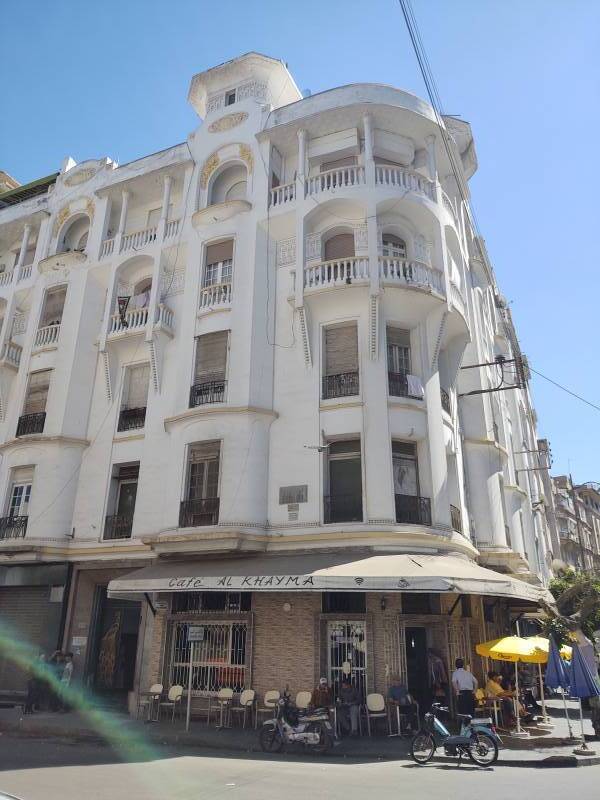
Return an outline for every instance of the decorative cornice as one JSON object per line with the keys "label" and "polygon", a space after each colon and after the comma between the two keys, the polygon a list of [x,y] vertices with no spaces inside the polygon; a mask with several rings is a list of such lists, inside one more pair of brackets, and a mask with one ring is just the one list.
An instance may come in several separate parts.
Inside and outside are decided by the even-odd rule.
{"label": "decorative cornice", "polygon": [[65,445],[72,445],[82,447],[88,447],[91,440],[74,437],[58,435],[35,434],[31,434],[12,439],[4,443],[0,444],[0,451],[12,449],[18,449],[18,447],[34,443],[60,444]]}
{"label": "decorative cornice", "polygon": [[207,188],[208,180],[212,174],[219,165],[220,161],[218,153],[214,152],[204,162],[200,175],[200,184],[203,189]]}
{"label": "decorative cornice", "polygon": [[239,406],[215,405],[209,407],[203,406],[186,410],[180,414],[165,418],[163,423],[166,431],[169,426],[178,422],[211,416],[216,416],[234,414],[253,414],[261,416],[266,416],[275,419],[279,417],[278,413],[270,409],[251,406]]}
{"label": "decorative cornice", "polygon": [[251,148],[245,144],[239,144],[239,155],[242,160],[247,164],[248,173],[252,174],[253,170],[254,160]]}

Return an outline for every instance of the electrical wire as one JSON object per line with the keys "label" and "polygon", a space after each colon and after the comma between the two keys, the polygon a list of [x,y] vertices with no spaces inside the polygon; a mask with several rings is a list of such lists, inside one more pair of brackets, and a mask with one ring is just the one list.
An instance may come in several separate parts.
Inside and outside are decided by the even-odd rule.
{"label": "electrical wire", "polygon": [[563,391],[596,410],[600,412],[600,406],[590,401],[573,391],[551,378],[536,370],[529,364],[529,370]]}

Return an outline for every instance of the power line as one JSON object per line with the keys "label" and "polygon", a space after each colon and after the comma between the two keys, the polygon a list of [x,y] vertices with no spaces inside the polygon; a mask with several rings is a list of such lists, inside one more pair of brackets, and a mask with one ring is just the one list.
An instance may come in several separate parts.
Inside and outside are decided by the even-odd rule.
{"label": "power line", "polygon": [[529,364],[530,371],[541,377],[558,388],[598,411],[600,411],[600,406],[595,404],[571,390],[554,380],[536,370]]}

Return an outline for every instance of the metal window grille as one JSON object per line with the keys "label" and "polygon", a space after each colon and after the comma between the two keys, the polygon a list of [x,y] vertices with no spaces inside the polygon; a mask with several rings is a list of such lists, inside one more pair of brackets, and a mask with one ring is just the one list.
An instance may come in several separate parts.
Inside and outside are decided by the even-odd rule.
{"label": "metal window grille", "polygon": [[327,632],[328,666],[329,676],[334,695],[337,696],[343,678],[348,678],[361,697],[366,697],[367,691],[367,639],[366,622],[362,620],[337,620],[328,622]]}
{"label": "metal window grille", "polygon": [[384,619],[384,656],[386,685],[390,685],[392,676],[398,675],[402,683],[406,685],[407,681],[407,670],[405,636],[405,626],[398,619],[396,615]]}
{"label": "metal window grille", "polygon": [[[246,645],[248,626],[247,622],[203,622],[204,639],[193,644],[192,679],[192,694],[215,693],[224,688],[230,688],[237,692],[242,691],[246,684],[247,662],[246,657]],[[190,624],[197,625],[199,623],[175,622],[172,627],[170,662],[168,667],[169,685],[188,685],[190,656],[190,644],[188,640],[188,629]]]}

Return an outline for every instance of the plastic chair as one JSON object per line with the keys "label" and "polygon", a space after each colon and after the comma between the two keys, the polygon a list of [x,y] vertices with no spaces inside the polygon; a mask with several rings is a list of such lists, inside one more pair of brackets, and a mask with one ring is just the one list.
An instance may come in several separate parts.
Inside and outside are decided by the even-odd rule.
{"label": "plastic chair", "polygon": [[248,710],[251,716],[255,705],[255,698],[256,694],[253,689],[244,689],[239,696],[239,706],[232,705],[229,710],[230,713],[239,714],[243,714],[243,726],[245,729]]}
{"label": "plastic chair", "polygon": [[139,719],[140,710],[147,706],[148,712],[148,721],[152,719],[152,714],[155,702],[160,700],[163,690],[163,685],[159,683],[154,683],[147,692],[141,694],[138,699],[138,717]]}
{"label": "plastic chair", "polygon": [[224,727],[228,725],[229,719],[229,714],[234,693],[232,688],[221,688],[216,695],[216,706],[209,706],[208,713],[208,718],[207,722],[210,723],[213,709],[219,711],[219,723],[218,727]]}
{"label": "plastic chair", "polygon": [[295,705],[299,711],[303,711],[307,710],[310,704],[312,694],[308,691],[301,691],[297,693],[295,700]]}
{"label": "plastic chair", "polygon": [[269,714],[275,716],[275,710],[280,697],[280,692],[277,690],[269,690],[264,694],[262,706],[258,706],[255,711],[255,728],[258,728],[259,714]]}
{"label": "plastic chair", "polygon": [[389,712],[383,695],[379,693],[371,693],[366,696],[365,710],[367,721],[367,727],[368,735],[371,736],[371,719],[387,719],[388,730],[388,734],[391,735],[391,726]]}
{"label": "plastic chair", "polygon": [[173,685],[169,690],[166,701],[159,702],[159,719],[161,710],[162,708],[172,708],[172,723],[174,722],[176,709],[181,706],[181,704],[183,693],[183,686],[179,685]]}

